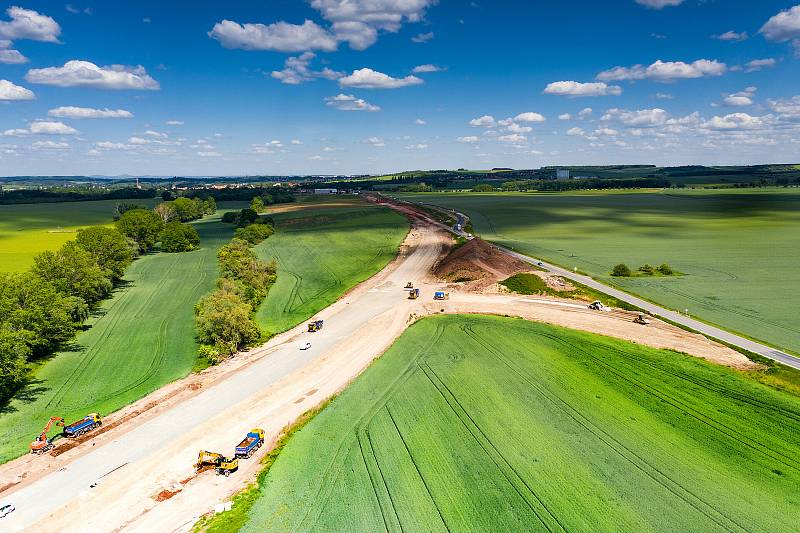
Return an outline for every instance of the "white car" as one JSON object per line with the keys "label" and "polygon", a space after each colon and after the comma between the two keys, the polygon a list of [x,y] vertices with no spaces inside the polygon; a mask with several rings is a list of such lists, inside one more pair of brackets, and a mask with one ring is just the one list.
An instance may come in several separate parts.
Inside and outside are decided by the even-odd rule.
{"label": "white car", "polygon": [[14,505],[9,503],[5,503],[0,505],[0,518],[4,517],[16,510],[15,509]]}
{"label": "white car", "polygon": [[310,342],[300,343],[299,348],[301,350],[307,350],[311,348],[311,344]]}

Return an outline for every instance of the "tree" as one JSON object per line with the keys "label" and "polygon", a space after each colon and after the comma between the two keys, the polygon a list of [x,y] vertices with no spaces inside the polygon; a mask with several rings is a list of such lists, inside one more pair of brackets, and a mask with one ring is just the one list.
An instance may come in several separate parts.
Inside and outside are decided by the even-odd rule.
{"label": "tree", "polygon": [[235,236],[238,239],[246,241],[252,245],[258,244],[271,236],[274,232],[273,226],[266,224],[251,224],[243,228],[236,229]]}
{"label": "tree", "polygon": [[152,249],[156,242],[164,226],[162,219],[155,213],[151,211],[142,209],[134,209],[124,213],[116,223],[117,229],[126,236],[137,242],[140,252],[146,252]]}
{"label": "tree", "polygon": [[173,206],[173,202],[162,202],[156,206],[153,210],[162,220],[165,224],[169,222],[176,217],[176,212]]}
{"label": "tree", "polygon": [[174,209],[176,217],[180,222],[185,222],[197,219],[202,217],[202,206],[198,207],[198,203],[191,199],[182,197],[180,198],[176,198],[172,203],[172,208]]}
{"label": "tree", "polygon": [[74,241],[66,242],[58,251],[46,251],[39,254],[34,258],[33,272],[42,279],[52,284],[56,289],[64,294],[79,297],[89,304],[93,304],[109,295],[113,287],[107,273],[100,267],[92,254]]}
{"label": "tree", "polygon": [[175,199],[177,197],[169,190],[164,190],[161,195],[161,198],[165,201],[171,201]]}
{"label": "tree", "polygon": [[204,214],[210,215],[215,214],[217,209],[216,202],[213,196],[209,196],[204,200],[203,204],[203,208]]}
{"label": "tree", "polygon": [[664,275],[669,276],[674,274],[674,270],[668,264],[664,263],[658,267],[658,271]]}
{"label": "tree", "polygon": [[242,227],[246,226],[253,223],[257,221],[259,217],[257,212],[252,209],[245,208],[241,210],[238,216],[238,225]]}
{"label": "tree", "polygon": [[260,213],[265,207],[263,199],[259,196],[255,196],[251,201],[250,205],[250,209],[251,209],[257,213]]}
{"label": "tree", "polygon": [[27,362],[31,354],[29,343],[30,332],[16,332],[0,330],[0,401],[10,397],[19,387],[23,382],[26,376],[28,368]]}
{"label": "tree", "polygon": [[238,218],[238,213],[237,213],[233,211],[228,211],[223,214],[221,221],[224,223],[233,223],[237,222]]}
{"label": "tree", "polygon": [[136,209],[145,209],[145,208],[136,204],[126,203],[116,203],[113,212],[113,218],[116,222],[125,212]]}
{"label": "tree", "polygon": [[161,247],[162,251],[171,253],[191,251],[199,248],[200,239],[198,234],[194,227],[177,221],[173,221],[165,225],[161,235]]}
{"label": "tree", "polygon": [[241,297],[234,293],[219,289],[200,300],[195,307],[195,319],[200,343],[214,347],[219,352],[226,355],[231,355],[237,351],[257,343],[261,337],[261,332],[252,317],[252,308]]}
{"label": "tree", "polygon": [[249,247],[249,243],[235,237],[229,244],[222,247],[218,253],[218,257],[222,276],[241,282],[242,286],[236,291],[255,307],[266,295],[269,287],[275,280],[277,267],[274,262],[267,263],[258,260],[255,254]]}
{"label": "tree", "polygon": [[641,272],[646,275],[653,275],[655,271],[654,267],[649,264],[645,264],[637,269]]}
{"label": "tree", "polygon": [[612,276],[621,277],[630,277],[631,273],[630,269],[627,265],[623,264],[618,264],[614,266],[612,272]]}
{"label": "tree", "polygon": [[75,242],[91,254],[98,266],[106,272],[107,277],[114,279],[121,279],[126,269],[133,260],[133,253],[125,236],[118,229],[99,226],[79,230]]}
{"label": "tree", "polygon": [[475,185],[472,189],[473,192],[491,192],[495,189],[489,184],[477,184],[479,185]]}

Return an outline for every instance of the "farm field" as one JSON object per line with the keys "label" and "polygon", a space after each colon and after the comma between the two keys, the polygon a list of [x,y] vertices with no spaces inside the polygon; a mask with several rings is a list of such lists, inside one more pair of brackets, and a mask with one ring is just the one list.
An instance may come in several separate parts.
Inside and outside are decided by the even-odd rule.
{"label": "farm field", "polygon": [[[569,268],[575,268],[595,278],[673,309],[688,312],[700,319],[796,353],[800,353],[800,328],[794,315],[800,296],[800,192],[796,189],[766,189],[712,190],[681,190],[634,192],[575,192],[562,194],[506,193],[471,194],[467,193],[398,195],[403,198],[431,203],[459,210],[471,217],[475,231],[488,240]],[[686,276],[613,278],[609,274],[614,264],[625,263],[634,270],[645,263],[657,265],[665,262]]]}
{"label": "farm field", "polygon": [[129,285],[116,290],[112,298],[104,302],[89,323],[91,327],[76,338],[73,350],[57,354],[36,370],[35,381],[0,410],[0,463],[27,452],[28,445],[50,416],[60,416],[73,421],[93,411],[107,414],[190,372],[197,359],[194,335],[193,307],[199,298],[214,287],[217,276],[217,250],[231,238],[234,228],[220,222],[218,215],[193,223],[201,236],[201,250],[177,254],[160,253],[141,257],[130,266],[125,275]]}
{"label": "farm field", "polygon": [[408,224],[405,218],[388,209],[375,206],[359,199],[347,198],[321,198],[307,202],[278,206],[267,210],[276,222],[276,234],[254,248],[260,258],[266,260],[276,259],[278,266],[278,276],[267,297],[258,310],[256,318],[261,326],[269,332],[275,334],[289,329],[332,303],[348,290],[378,272],[395,257],[399,246],[408,231]]}
{"label": "farm field", "polygon": [[77,229],[98,225],[110,225],[113,221],[112,215],[115,204],[122,202],[136,203],[150,207],[155,204],[156,199],[139,199],[135,200],[113,200],[5,205],[0,205],[0,272],[19,271],[27,270],[33,263],[34,256],[43,251],[56,249],[69,240],[74,239]]}
{"label": "farm field", "polygon": [[794,531],[800,517],[800,398],[752,382],[743,374],[674,352],[652,349],[609,338],[512,318],[463,315],[426,318],[413,325],[393,346],[327,407],[291,438],[263,480],[243,530],[406,531]]}

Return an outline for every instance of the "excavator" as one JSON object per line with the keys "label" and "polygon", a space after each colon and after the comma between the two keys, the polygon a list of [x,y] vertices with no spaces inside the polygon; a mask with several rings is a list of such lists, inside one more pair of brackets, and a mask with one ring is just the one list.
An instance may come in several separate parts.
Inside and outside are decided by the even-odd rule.
{"label": "excavator", "polygon": [[198,457],[198,461],[195,465],[195,472],[200,473],[209,469],[215,469],[217,475],[223,475],[228,476],[232,473],[238,470],[238,458],[228,458],[218,453],[200,450]]}
{"label": "excavator", "polygon": [[51,417],[41,433],[30,445],[31,453],[38,454],[42,454],[53,448],[54,445],[50,439],[48,439],[47,434],[55,422],[55,426],[64,426],[64,419],[61,417]]}

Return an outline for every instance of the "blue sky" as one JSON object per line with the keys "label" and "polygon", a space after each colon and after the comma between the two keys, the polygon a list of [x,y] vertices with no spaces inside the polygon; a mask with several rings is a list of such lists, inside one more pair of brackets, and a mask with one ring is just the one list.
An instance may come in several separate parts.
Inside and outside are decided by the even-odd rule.
{"label": "blue sky", "polygon": [[796,0],[636,0],[551,2],[512,0],[296,0],[197,2],[14,2],[0,5],[0,174],[87,174],[196,175],[373,173],[410,169],[507,166],[524,169],[554,164],[655,163],[665,165],[800,162],[800,6]]}

